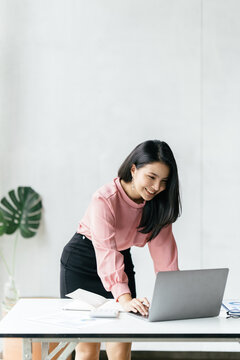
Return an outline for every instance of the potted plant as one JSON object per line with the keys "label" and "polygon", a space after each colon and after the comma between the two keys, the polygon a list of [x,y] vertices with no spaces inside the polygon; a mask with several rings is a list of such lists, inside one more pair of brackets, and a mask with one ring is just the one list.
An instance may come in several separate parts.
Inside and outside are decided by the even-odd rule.
{"label": "potted plant", "polygon": [[2,198],[0,204],[0,236],[7,235],[13,235],[15,232],[15,237],[13,243],[12,263],[9,263],[4,256],[2,249],[0,248],[0,257],[4,265],[9,276],[8,282],[7,282],[4,287],[3,312],[7,312],[16,302],[19,296],[19,293],[16,287],[14,278],[15,276],[16,249],[19,236],[26,238],[31,238],[36,234],[40,224],[42,207],[40,195],[30,187],[19,187],[15,190],[8,191],[9,198],[5,197]]}

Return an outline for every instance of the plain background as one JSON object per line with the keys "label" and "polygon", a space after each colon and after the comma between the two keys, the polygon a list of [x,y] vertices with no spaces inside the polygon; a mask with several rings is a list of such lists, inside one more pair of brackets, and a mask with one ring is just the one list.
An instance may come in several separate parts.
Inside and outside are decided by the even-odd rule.
{"label": "plain background", "polygon": [[[114,178],[121,163],[133,148],[142,141],[155,138],[166,141],[173,150],[178,165],[183,209],[182,217],[172,226],[179,252],[179,264],[181,269],[229,267],[230,271],[225,296],[229,298],[239,298],[240,182],[239,143],[240,87],[240,24],[239,20],[240,2],[236,0],[116,0],[88,0],[84,1],[42,0],[0,0],[0,44],[1,48],[0,85],[0,198],[19,186],[31,186],[41,195],[43,203],[43,219],[37,235],[30,239],[20,239],[17,250],[16,281],[22,296],[59,296],[59,261],[63,247],[72,237],[94,191]],[[132,248],[137,276],[138,295],[151,296],[154,280],[153,265],[147,248]],[[0,239],[0,245],[7,259],[11,261],[13,237],[3,235]],[[8,275],[0,261],[0,299]]]}

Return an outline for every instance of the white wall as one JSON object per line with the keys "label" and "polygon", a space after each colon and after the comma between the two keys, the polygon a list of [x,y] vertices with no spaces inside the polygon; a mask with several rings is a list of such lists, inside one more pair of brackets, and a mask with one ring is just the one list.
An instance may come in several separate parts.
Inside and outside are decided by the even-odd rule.
{"label": "white wall", "polygon": [[[237,285],[239,274],[238,258],[240,230],[238,225],[240,192],[239,185],[240,168],[238,158],[239,148],[238,133],[239,101],[240,25],[238,18],[240,2],[232,0],[167,0],[134,0],[40,1],[36,0],[12,1],[2,0],[0,4],[1,75],[0,184],[0,197],[20,185],[31,186],[42,195],[44,209],[41,227],[35,238],[19,240],[18,246],[16,279],[22,296],[59,296],[59,261],[62,249],[73,234],[88,204],[93,191],[116,176],[118,167],[133,147],[144,140],[156,138],[168,142],[175,154],[179,169],[183,207],[183,215],[173,227],[179,250],[180,269],[203,268],[229,266],[230,274],[226,292],[226,297],[240,297]],[[150,295],[154,280],[153,268],[147,248],[132,250],[136,268],[139,295]],[[10,237],[0,237],[0,243],[6,255],[10,256],[12,241]],[[0,294],[7,275],[0,261]]]}

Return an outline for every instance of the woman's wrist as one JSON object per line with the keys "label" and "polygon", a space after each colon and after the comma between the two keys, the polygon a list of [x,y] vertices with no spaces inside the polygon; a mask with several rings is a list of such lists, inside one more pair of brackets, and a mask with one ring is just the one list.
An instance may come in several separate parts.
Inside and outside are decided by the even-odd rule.
{"label": "woman's wrist", "polygon": [[122,306],[123,304],[132,300],[132,297],[130,293],[126,293],[121,295],[120,295],[117,300]]}

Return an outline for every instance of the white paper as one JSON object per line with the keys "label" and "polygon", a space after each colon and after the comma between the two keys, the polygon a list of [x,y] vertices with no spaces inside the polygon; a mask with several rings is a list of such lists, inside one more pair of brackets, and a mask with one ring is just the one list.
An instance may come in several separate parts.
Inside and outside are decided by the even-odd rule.
{"label": "white paper", "polygon": [[56,312],[58,313],[49,314],[37,317],[30,318],[27,320],[31,321],[49,324],[49,325],[54,326],[58,326],[70,329],[78,329],[83,327],[86,326],[99,324],[107,322],[112,321],[112,319],[100,319],[90,318],[89,313],[82,313],[80,312],[76,314],[76,311],[75,313],[71,312]]}
{"label": "white paper", "polygon": [[107,299],[109,300],[100,307],[102,309],[112,309],[117,310],[123,312],[124,312],[124,310],[118,301],[117,303],[116,300],[112,299]]}
{"label": "white paper", "polygon": [[64,305],[63,310],[72,310],[85,311],[89,311],[95,309],[95,307],[80,300],[77,299],[70,301],[68,304]]}
{"label": "white paper", "polygon": [[92,308],[97,308],[109,300],[104,297],[99,295],[82,289],[78,289],[76,290],[66,295],[66,296],[71,298],[75,300],[80,300],[80,301],[92,306]]}
{"label": "white paper", "polygon": [[120,311],[124,311],[120,303],[118,303],[113,299],[108,299],[97,294],[81,289],[78,289],[73,292],[65,295],[75,300],[64,306],[63,310],[77,310],[81,311],[86,310],[92,310],[97,308],[110,309],[114,309]]}

